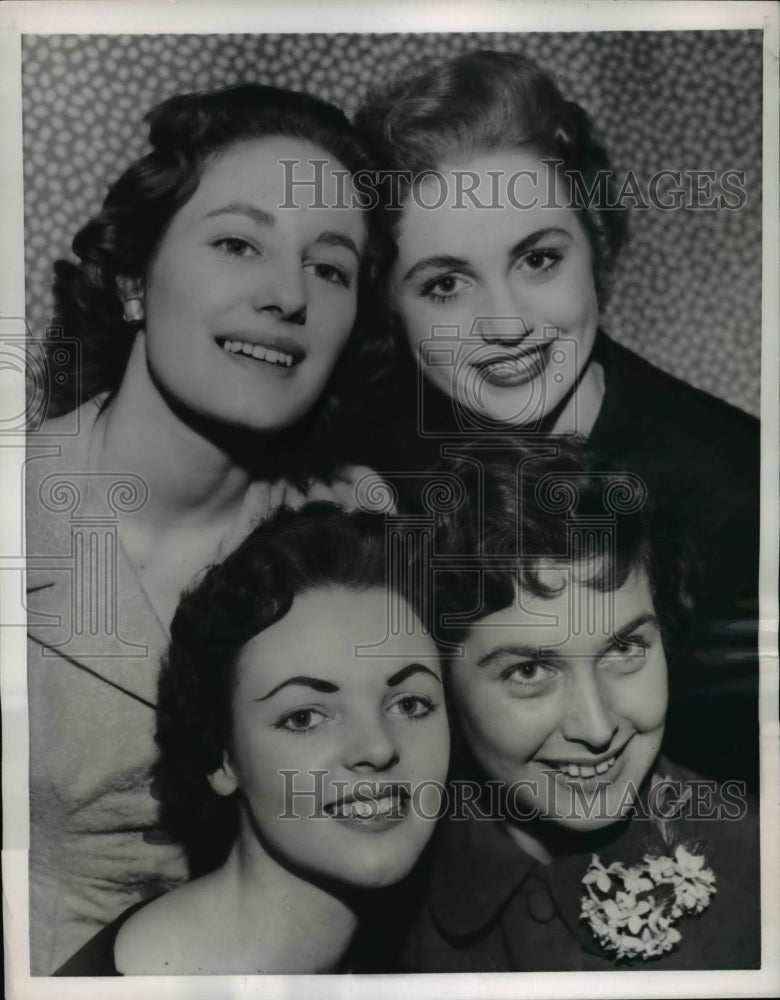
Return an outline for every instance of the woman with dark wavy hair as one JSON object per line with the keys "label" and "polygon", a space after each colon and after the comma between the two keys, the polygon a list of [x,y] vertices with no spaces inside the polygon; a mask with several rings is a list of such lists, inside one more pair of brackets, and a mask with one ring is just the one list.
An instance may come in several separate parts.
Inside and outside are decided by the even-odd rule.
{"label": "woman with dark wavy hair", "polygon": [[[150,789],[157,665],[180,594],[204,567],[222,557],[281,502],[297,506],[304,496],[330,495],[354,506],[355,460],[361,456],[352,411],[377,375],[383,344],[378,334],[363,328],[357,313],[371,249],[369,214],[354,199],[353,177],[370,164],[359,138],[338,109],[307,95],[252,84],[167,99],[148,115],[151,149],[112,185],[100,213],[83,228],[72,245],[80,263],[57,262],[55,289],[63,342],[76,341],[68,384],[78,386],[76,408],[48,420],[30,440],[27,537],[30,560],[31,892],[32,967],[45,975],[130,903],[186,877],[182,851],[158,830],[156,802]],[[327,207],[346,197],[351,206],[334,211]]]}
{"label": "woman with dark wavy hair", "polygon": [[[442,445],[463,433],[500,434],[510,429],[527,442],[552,435],[580,435],[598,453],[639,473],[654,496],[691,536],[701,567],[696,612],[681,656],[671,714],[679,759],[722,776],[757,780],[757,664],[754,619],[757,612],[759,441],[757,420],[662,371],[608,337],[600,325],[601,314],[626,236],[626,216],[607,153],[582,107],[564,97],[550,74],[522,54],[475,50],[387,86],[363,107],[357,120],[389,178],[380,188],[392,253],[378,275],[398,338],[408,347],[394,406],[398,417],[395,468],[429,470]],[[695,731],[688,724],[694,706],[702,709]]]}
{"label": "woman with dark wavy hair", "polygon": [[331,972],[365,963],[367,954],[357,943],[346,956],[362,918],[377,910],[387,938],[387,913],[376,892],[407,876],[432,832],[449,758],[448,725],[436,645],[421,624],[413,575],[394,563],[385,543],[385,518],[377,514],[345,513],[332,504],[317,503],[296,512],[284,509],[263,524],[183,598],[171,625],[171,644],[160,676],[157,737],[160,753],[156,775],[167,824],[187,847],[198,878],[148,904],[134,907],[98,935],[62,968],[61,975]]}

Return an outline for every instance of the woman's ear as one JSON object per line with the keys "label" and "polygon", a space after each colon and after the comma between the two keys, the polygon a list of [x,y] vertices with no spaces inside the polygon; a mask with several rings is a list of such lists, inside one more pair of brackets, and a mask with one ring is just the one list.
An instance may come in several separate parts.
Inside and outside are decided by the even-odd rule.
{"label": "woman's ear", "polygon": [[226,753],[224,753],[222,766],[209,775],[207,779],[212,790],[218,795],[226,797],[234,793],[238,787],[238,779]]}

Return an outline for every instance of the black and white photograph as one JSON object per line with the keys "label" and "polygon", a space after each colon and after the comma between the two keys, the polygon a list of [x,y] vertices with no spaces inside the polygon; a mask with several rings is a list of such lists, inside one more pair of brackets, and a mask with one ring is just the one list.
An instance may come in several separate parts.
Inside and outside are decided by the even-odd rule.
{"label": "black and white photograph", "polygon": [[654,997],[774,996],[780,987],[778,868],[778,10],[772,3],[293,4],[71,2],[5,3],[0,11],[3,236],[0,284],[0,397],[4,928],[8,997]]}

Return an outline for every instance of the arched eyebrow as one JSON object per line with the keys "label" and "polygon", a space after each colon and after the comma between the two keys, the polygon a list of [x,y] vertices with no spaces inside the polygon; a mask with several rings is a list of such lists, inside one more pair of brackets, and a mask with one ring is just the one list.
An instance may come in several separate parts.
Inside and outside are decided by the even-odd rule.
{"label": "arched eyebrow", "polygon": [[208,212],[204,218],[208,219],[223,214],[240,214],[246,216],[259,225],[273,228],[276,224],[276,219],[272,214],[249,203],[241,202],[233,202],[226,205]]}
{"label": "arched eyebrow", "polygon": [[344,234],[334,231],[326,231],[319,234],[314,243],[335,247],[340,247],[352,252],[359,261],[361,256],[358,247],[352,238]]}
{"label": "arched eyebrow", "polygon": [[[422,272],[429,269],[438,270],[468,270],[471,266],[467,259],[443,254],[424,258],[418,261],[410,267],[401,280],[402,284],[417,276]],[[568,230],[558,227],[547,227],[535,231],[524,237],[511,247],[507,255],[512,261],[534,247],[543,240],[552,237],[563,237],[572,240],[572,235]]]}
{"label": "arched eyebrow", "polygon": [[660,624],[656,615],[650,611],[636,616],[622,625],[614,630],[612,640],[625,641],[630,637],[631,633],[644,626],[649,625],[656,629],[660,629]]}
{"label": "arched eyebrow", "polygon": [[408,677],[416,673],[425,673],[430,675],[441,685],[441,680],[434,671],[420,663],[413,663],[405,666],[388,678],[387,683],[387,687],[394,687],[400,684]]}
{"label": "arched eyebrow", "polygon": [[340,690],[338,686],[331,682],[316,678],[303,675],[297,675],[286,680],[277,685],[268,693],[264,696],[252,700],[259,702],[267,700],[275,694],[286,687],[293,685],[305,686],[322,693],[334,693]]}
{"label": "arched eyebrow", "polygon": [[[294,685],[305,686],[322,693],[335,693],[340,690],[339,686],[331,682],[316,678],[303,675],[298,675],[281,682],[265,695],[252,700],[259,702],[267,700],[284,688]],[[409,676],[420,672],[427,673],[441,684],[441,680],[437,674],[422,664],[414,663],[400,669],[387,680],[387,687],[394,687],[401,683]]]}
{"label": "arched eyebrow", "polygon": [[565,229],[558,227],[547,227],[533,232],[524,237],[512,246],[508,254],[509,258],[513,260],[529,250],[534,248],[540,242],[551,237],[564,237],[572,240],[572,234]]}
{"label": "arched eyebrow", "polygon": [[[238,214],[243,215],[258,225],[273,229],[278,222],[274,215],[249,203],[241,202],[233,202],[211,211],[206,214],[206,219],[225,214]],[[361,257],[360,251],[353,239],[346,234],[329,230],[321,233],[317,236],[314,242],[328,246],[344,248],[354,254],[359,261]]]}
{"label": "arched eyebrow", "polygon": [[554,652],[546,653],[542,647],[518,644],[508,644],[493,648],[476,662],[479,668],[487,666],[495,660],[507,656],[512,656],[532,660],[556,658],[560,655]]}
{"label": "arched eyebrow", "polygon": [[[492,649],[477,661],[477,666],[481,668],[489,665],[495,660],[507,656],[512,656],[529,660],[561,661],[570,658],[572,654],[563,654],[555,648],[510,643]],[[655,614],[648,612],[636,616],[625,623],[615,630],[612,637],[602,648],[598,655],[602,655],[613,646],[616,641],[626,642],[632,633],[638,629],[648,625],[659,629],[659,622]]]}
{"label": "arched eyebrow", "polygon": [[405,282],[410,280],[421,272],[430,269],[463,269],[468,267],[468,263],[465,259],[447,255],[434,255],[420,260],[413,265],[406,273],[400,281]]}

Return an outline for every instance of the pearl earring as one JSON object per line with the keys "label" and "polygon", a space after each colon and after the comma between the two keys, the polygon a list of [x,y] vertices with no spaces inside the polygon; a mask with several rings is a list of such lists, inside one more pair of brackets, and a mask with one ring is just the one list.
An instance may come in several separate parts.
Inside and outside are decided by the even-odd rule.
{"label": "pearl earring", "polygon": [[139,297],[133,297],[124,301],[123,306],[124,319],[127,323],[142,321],[144,316],[142,299]]}

